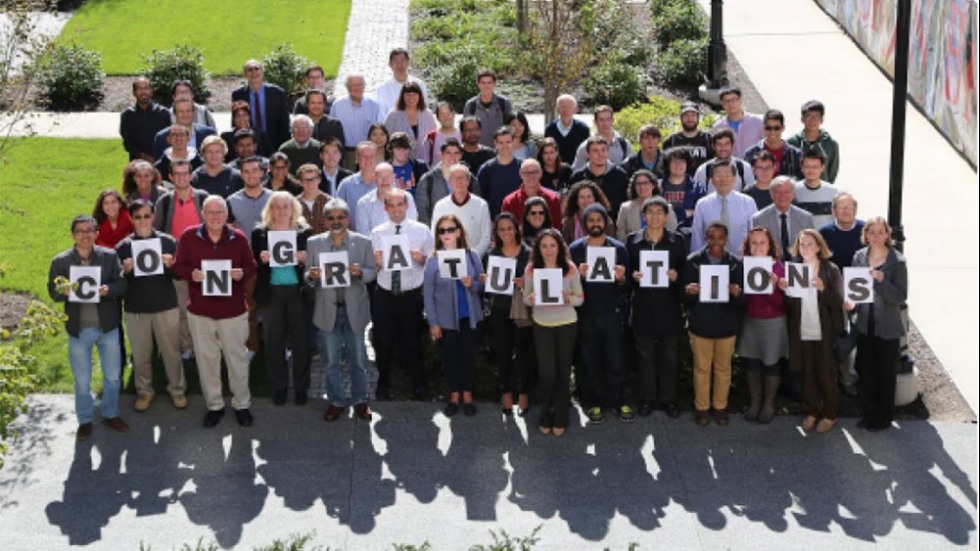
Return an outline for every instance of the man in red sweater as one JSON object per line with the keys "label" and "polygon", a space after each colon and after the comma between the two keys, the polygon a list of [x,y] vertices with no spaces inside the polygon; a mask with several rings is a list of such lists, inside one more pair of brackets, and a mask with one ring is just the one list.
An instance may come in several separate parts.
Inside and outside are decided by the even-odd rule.
{"label": "man in red sweater", "polygon": [[[224,414],[225,405],[222,392],[221,371],[221,358],[223,353],[228,370],[228,379],[233,395],[232,403],[238,423],[243,426],[251,426],[254,421],[250,412],[249,363],[245,342],[248,336],[248,316],[245,298],[245,282],[256,275],[256,264],[246,237],[241,231],[227,225],[228,209],[225,200],[219,196],[211,195],[203,203],[204,224],[189,228],[180,238],[173,270],[181,278],[189,282],[188,323],[194,338],[194,346],[202,388],[208,409],[203,423],[206,428],[217,426]],[[206,271],[202,261],[225,260],[230,261],[230,271]],[[229,295],[220,294],[221,288],[230,291]],[[205,285],[212,291],[206,294]]]}
{"label": "man in red sweater", "polygon": [[548,207],[553,226],[557,228],[561,220],[561,200],[559,194],[541,185],[542,170],[539,162],[534,159],[526,159],[520,166],[521,187],[504,198],[501,210],[512,213],[518,221],[523,220],[525,203],[530,198],[539,196],[544,199]]}

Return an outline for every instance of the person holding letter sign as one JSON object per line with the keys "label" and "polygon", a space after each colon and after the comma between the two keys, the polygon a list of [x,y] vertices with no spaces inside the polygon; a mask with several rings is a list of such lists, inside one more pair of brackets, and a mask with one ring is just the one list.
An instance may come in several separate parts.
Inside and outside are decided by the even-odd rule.
{"label": "person holding letter sign", "polygon": [[[480,296],[484,285],[481,276],[485,274],[479,256],[468,246],[466,232],[461,220],[451,213],[438,218],[434,226],[438,241],[436,250],[426,263],[424,275],[424,302],[430,337],[439,347],[444,375],[451,394],[444,410],[445,415],[451,417],[459,411],[461,398],[463,413],[468,416],[476,415],[476,408],[473,399],[476,346],[476,329],[483,316],[482,304]],[[462,252],[462,257],[445,253]]]}
{"label": "person holding letter sign", "polygon": [[687,257],[687,245],[684,236],[666,229],[666,224],[672,206],[663,197],[651,197],[644,202],[642,210],[646,223],[645,229],[629,234],[626,243],[634,283],[632,287],[631,326],[636,344],[640,402],[638,410],[639,416],[648,417],[659,405],[670,419],[680,415],[676,404],[677,360],[677,341],[684,329],[681,307],[683,289],[680,278]]}
{"label": "person holding letter sign", "polygon": [[307,258],[306,251],[307,241],[314,233],[303,217],[300,202],[287,191],[278,191],[271,194],[262,211],[260,223],[251,231],[251,247],[257,266],[257,272],[254,296],[262,318],[266,373],[273,392],[274,405],[283,405],[287,400],[289,367],[286,361],[286,344],[288,339],[292,344],[293,359],[292,380],[296,405],[304,405],[307,401],[307,393],[310,382],[310,351],[302,293],[304,266]]}
{"label": "person holding letter sign", "polygon": [[[688,256],[683,275],[688,311],[688,325],[690,341],[694,359],[694,390],[695,420],[699,426],[707,426],[710,421],[709,407],[713,409],[716,422],[722,426],[728,425],[729,418],[726,410],[731,382],[731,362],[740,320],[740,312],[743,301],[741,283],[743,278],[741,262],[725,249],[729,240],[727,226],[720,222],[713,222],[708,226],[706,235],[699,240],[707,244],[700,250]],[[703,268],[723,267],[727,280],[719,274],[704,278],[701,273],[712,272]]]}
{"label": "person holding letter sign", "polygon": [[[839,269],[829,260],[832,254],[820,233],[813,229],[804,229],[798,236],[791,250],[794,259],[804,264],[810,280],[801,282],[802,287],[812,287],[813,292],[803,292],[799,298],[787,295],[786,303],[789,332],[789,350],[790,370],[799,374],[802,370],[805,414],[801,427],[804,431],[828,432],[836,426],[838,404],[836,362],[833,355],[834,341],[843,328],[843,316],[842,279]],[[787,277],[779,279],[779,288],[785,291],[793,285],[794,269],[791,264],[787,269]]]}
{"label": "person holding letter sign", "polygon": [[422,329],[424,267],[427,259],[433,253],[434,242],[432,234],[428,227],[408,217],[409,201],[407,192],[393,187],[383,199],[389,220],[374,228],[371,235],[376,264],[378,268],[377,288],[372,298],[373,335],[379,378],[376,392],[379,399],[387,399],[391,383],[391,369],[396,349],[401,349],[400,364],[410,372],[415,398],[422,399],[425,395],[423,360],[419,335]]}
{"label": "person holding letter sign", "polygon": [[893,247],[891,228],[884,218],[874,216],[865,223],[862,240],[866,246],[854,255],[852,266],[869,270],[874,301],[856,304],[862,297],[862,289],[855,281],[846,292],[845,307],[857,311],[856,324],[859,334],[856,359],[862,403],[863,416],[858,426],[873,432],[890,428],[894,415],[896,379],[900,340],[905,334],[905,326],[901,314],[908,292],[908,276],[905,257]]}
{"label": "person holding letter sign", "polygon": [[[538,396],[541,402],[541,411],[538,422],[541,434],[553,434],[558,437],[563,435],[569,423],[570,393],[569,388],[572,359],[577,335],[577,316],[576,309],[584,300],[580,273],[571,261],[569,252],[558,230],[548,228],[541,231],[534,242],[531,259],[524,276],[523,296],[525,304],[534,307],[532,312],[535,346],[539,369],[539,387]],[[550,285],[551,280],[543,278],[543,273],[555,269],[560,275],[560,289]]]}
{"label": "person holding letter sign", "polygon": [[174,238],[153,228],[154,212],[153,204],[143,199],[138,199],[130,204],[129,211],[135,227],[134,233],[120,242],[116,247],[127,282],[124,304],[126,325],[132,349],[134,378],[137,394],[134,411],[147,411],[153,398],[153,356],[154,340],[163,362],[168,382],[167,389],[174,407],[181,410],[187,407],[185,376],[180,354],[179,312],[176,291],[173,284],[175,276],[171,269],[176,251],[177,242]]}
{"label": "person holding letter sign", "polygon": [[[496,217],[492,239],[492,247],[487,256],[487,272],[481,278],[490,299],[489,338],[501,384],[501,407],[504,415],[513,415],[514,392],[518,394],[518,405],[521,415],[526,414],[529,406],[530,371],[534,360],[532,324],[529,311],[521,299],[524,282],[524,275],[532,248],[524,243],[517,220],[512,213],[504,211]],[[496,263],[499,258],[513,262],[513,269],[497,268]],[[547,212],[543,200],[537,207]]]}
{"label": "person holding letter sign", "polygon": [[[204,201],[203,210],[205,222],[199,226],[188,228],[179,239],[177,255],[173,268],[175,274],[189,282],[188,323],[194,338],[194,345],[201,385],[208,411],[204,420],[204,428],[212,428],[220,422],[224,414],[225,404],[222,392],[221,361],[223,355],[228,369],[228,379],[233,395],[232,403],[238,424],[251,427],[253,418],[250,412],[249,365],[246,344],[249,332],[247,307],[245,300],[245,283],[256,275],[256,264],[247,239],[241,231],[228,225],[228,209],[225,200],[217,195],[211,195]],[[207,267],[216,261],[223,261],[231,266],[229,270],[212,270]]]}
{"label": "person holding letter sign", "polygon": [[[577,265],[583,279],[582,285],[586,296],[579,310],[579,353],[587,385],[587,414],[592,424],[603,423],[603,408],[614,409],[622,422],[632,422],[636,417],[625,399],[625,378],[624,355],[625,341],[624,326],[629,283],[626,277],[628,266],[627,248],[619,241],[605,235],[606,227],[612,223],[602,204],[594,203],[584,209],[582,218],[588,235],[572,243],[569,248],[573,263]],[[597,251],[608,251],[606,255],[596,255]],[[595,254],[593,263],[588,258]]]}
{"label": "person holding letter sign", "polygon": [[[376,276],[374,255],[370,239],[363,235],[349,231],[350,211],[345,201],[334,198],[324,207],[324,217],[329,225],[329,233],[317,235],[308,241],[307,256],[310,262],[306,277],[310,285],[316,288],[316,300],[313,315],[313,322],[317,329],[321,354],[327,354],[327,397],[329,404],[323,419],[329,422],[336,421],[349,405],[353,403],[355,415],[362,420],[371,421],[372,413],[368,405],[369,398],[365,330],[372,319],[367,284],[373,282]],[[349,368],[351,400],[347,401],[341,366],[345,348]]]}
{"label": "person holding letter sign", "polygon": [[76,434],[77,441],[88,440],[92,433],[94,402],[91,392],[92,360],[92,347],[98,348],[103,378],[102,424],[119,432],[126,432],[130,428],[119,416],[119,395],[122,360],[119,341],[120,310],[118,300],[125,292],[126,284],[117,255],[113,250],[95,246],[97,223],[91,216],[76,216],[71,223],[71,234],[76,245],[52,258],[48,278],[48,295],[56,302],[65,302],[66,330],[69,336],[69,361],[74,380],[76,416],[79,424]]}
{"label": "person holding letter sign", "polygon": [[742,248],[745,283],[745,316],[737,348],[738,355],[744,360],[746,380],[750,396],[750,405],[744,416],[747,421],[757,421],[764,424],[772,421],[775,409],[774,402],[780,383],[780,361],[788,356],[787,330],[784,292],[778,286],[779,279],[785,277],[785,268],[780,259],[780,252],[773,235],[767,227],[756,227],[751,229]]}

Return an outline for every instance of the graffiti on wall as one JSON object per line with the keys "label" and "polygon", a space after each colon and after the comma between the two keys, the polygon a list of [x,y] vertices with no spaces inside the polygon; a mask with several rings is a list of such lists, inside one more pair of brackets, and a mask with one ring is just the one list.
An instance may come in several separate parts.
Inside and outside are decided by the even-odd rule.
{"label": "graffiti on wall", "polygon": [[[908,79],[910,96],[955,147],[961,151],[976,168],[978,161],[978,133],[977,42],[978,6],[976,0],[912,0]],[[896,0],[814,0],[839,23],[873,60],[889,74],[894,74]]]}

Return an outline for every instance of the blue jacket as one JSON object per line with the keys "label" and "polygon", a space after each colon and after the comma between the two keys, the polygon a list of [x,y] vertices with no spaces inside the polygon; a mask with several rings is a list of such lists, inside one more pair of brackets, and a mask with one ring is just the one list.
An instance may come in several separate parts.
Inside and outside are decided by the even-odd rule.
{"label": "blue jacket", "polygon": [[[442,278],[439,272],[439,261],[435,255],[427,259],[424,274],[423,292],[425,313],[430,326],[437,325],[446,330],[459,330],[459,321],[457,301],[457,280]],[[467,272],[472,279],[472,284],[467,290],[466,295],[468,300],[469,322],[471,329],[475,329],[477,325],[483,318],[483,309],[480,295],[484,286],[479,277],[484,271],[481,261],[476,253],[471,250],[467,250]]]}

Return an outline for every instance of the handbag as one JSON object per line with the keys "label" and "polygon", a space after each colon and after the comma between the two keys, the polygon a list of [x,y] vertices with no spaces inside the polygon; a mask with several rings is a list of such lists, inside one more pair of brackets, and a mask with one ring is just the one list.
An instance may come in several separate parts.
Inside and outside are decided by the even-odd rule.
{"label": "handbag", "polygon": [[531,309],[524,303],[522,293],[516,290],[512,297],[509,318],[513,321],[515,326],[520,327],[529,327],[533,325],[531,317]]}

